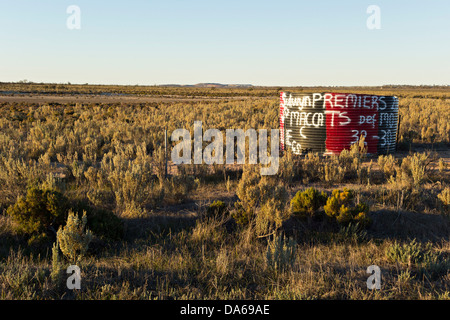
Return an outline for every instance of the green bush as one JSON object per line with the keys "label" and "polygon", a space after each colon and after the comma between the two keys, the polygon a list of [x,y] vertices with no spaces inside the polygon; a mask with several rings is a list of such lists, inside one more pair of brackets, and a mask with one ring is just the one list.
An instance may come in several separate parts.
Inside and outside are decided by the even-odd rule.
{"label": "green bush", "polygon": [[346,188],[345,187],[343,191],[339,190],[333,190],[332,195],[328,199],[324,207],[326,215],[336,220],[340,224],[348,224],[352,222],[357,223],[362,227],[367,227],[371,222],[370,218],[367,215],[369,211],[369,207],[364,203],[353,204],[353,197],[354,199],[353,191]]}
{"label": "green bush", "polygon": [[234,205],[234,209],[232,213],[232,216],[234,220],[237,224],[241,226],[245,226],[248,225],[252,217],[253,213],[253,212],[245,210],[241,203],[239,202],[235,202]]}
{"label": "green bush", "polygon": [[124,234],[124,226],[123,221],[112,212],[107,210],[97,209],[98,210],[93,210],[87,213],[88,226],[93,232],[96,236],[112,240],[119,240],[123,238]]}
{"label": "green bush", "polygon": [[215,201],[208,207],[206,211],[206,215],[209,217],[214,216],[219,216],[225,214],[228,210],[227,205],[223,202],[219,200],[218,200],[216,201]]}
{"label": "green bush", "polygon": [[301,217],[312,216],[316,213],[319,208],[326,204],[327,196],[325,192],[320,192],[316,189],[312,187],[302,191],[298,191],[291,201],[291,212],[296,215]]}
{"label": "green bush", "polygon": [[68,207],[67,204],[67,199],[60,193],[56,191],[48,189],[41,189],[34,187],[28,188],[26,197],[19,197],[16,203],[7,209],[7,214],[17,223],[19,232],[37,238],[47,237],[48,231],[51,230],[56,233],[57,228],[64,223]]}

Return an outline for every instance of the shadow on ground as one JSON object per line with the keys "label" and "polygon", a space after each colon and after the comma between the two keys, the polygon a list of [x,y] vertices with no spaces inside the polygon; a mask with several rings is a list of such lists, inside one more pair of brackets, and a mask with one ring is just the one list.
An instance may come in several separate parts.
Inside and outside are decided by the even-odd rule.
{"label": "shadow on ground", "polygon": [[371,212],[370,216],[373,222],[368,230],[368,234],[375,238],[388,239],[411,239],[415,238],[421,241],[432,241],[432,242],[444,240],[448,241],[450,238],[450,219],[442,215],[438,214],[423,213],[403,211],[398,212],[390,210],[378,210],[380,211]]}

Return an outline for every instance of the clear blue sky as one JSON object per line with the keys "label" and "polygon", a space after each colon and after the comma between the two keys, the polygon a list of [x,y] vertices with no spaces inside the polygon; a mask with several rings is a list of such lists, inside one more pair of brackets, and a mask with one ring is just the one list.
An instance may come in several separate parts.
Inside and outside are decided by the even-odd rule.
{"label": "clear blue sky", "polygon": [[[450,0],[408,1],[395,0],[385,1],[322,0],[314,1],[179,0],[149,1],[139,0],[118,1],[90,0],[0,0],[0,81],[17,81],[25,79],[36,82],[120,84],[135,84],[148,85],[174,83],[193,84],[201,82],[248,83],[256,85],[305,86],[319,85],[450,84]],[[81,10],[81,30],[71,30],[66,27],[67,14],[66,10],[69,5],[78,5]],[[381,30],[369,30],[366,25],[368,5],[379,5],[381,12]]]}

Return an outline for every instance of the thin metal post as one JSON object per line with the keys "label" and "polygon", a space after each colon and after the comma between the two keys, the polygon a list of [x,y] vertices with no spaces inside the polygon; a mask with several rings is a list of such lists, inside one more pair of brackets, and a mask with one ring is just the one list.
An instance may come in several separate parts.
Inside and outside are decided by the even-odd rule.
{"label": "thin metal post", "polygon": [[401,116],[398,110],[398,117],[397,130],[396,137],[395,152],[398,150],[398,146],[399,134],[400,128]]}

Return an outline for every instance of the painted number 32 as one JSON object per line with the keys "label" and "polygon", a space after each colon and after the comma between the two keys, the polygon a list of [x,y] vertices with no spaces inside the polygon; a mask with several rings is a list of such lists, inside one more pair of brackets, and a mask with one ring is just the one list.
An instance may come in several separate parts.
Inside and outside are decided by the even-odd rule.
{"label": "painted number 32", "polygon": [[[362,131],[356,130],[352,130],[353,135],[351,136],[355,139],[349,144],[353,144],[358,142],[360,138],[360,136],[364,136],[362,137],[366,138],[367,134],[366,130],[360,130]],[[365,140],[364,145],[367,145],[367,143]]]}

